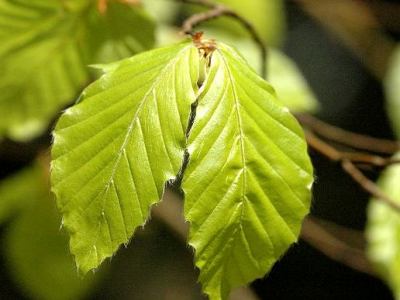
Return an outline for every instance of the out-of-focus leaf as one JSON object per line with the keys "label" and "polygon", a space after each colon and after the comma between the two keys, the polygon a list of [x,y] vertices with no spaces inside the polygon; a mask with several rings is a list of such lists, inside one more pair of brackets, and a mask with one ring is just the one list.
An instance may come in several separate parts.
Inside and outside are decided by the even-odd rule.
{"label": "out-of-focus leaf", "polygon": [[110,3],[106,12],[102,15],[97,11],[96,1],[82,0],[51,1],[45,0],[22,0],[18,1],[2,0],[0,4],[0,122],[0,137],[5,135],[18,140],[26,140],[43,132],[58,112],[75,98],[81,88],[90,80],[87,65],[122,58],[151,47],[154,40],[153,32],[154,24],[140,9],[117,3]]}
{"label": "out-of-focus leaf", "polygon": [[394,52],[385,78],[384,79],[384,85],[387,103],[387,112],[390,119],[392,123],[392,126],[398,138],[400,138],[400,44]]}
{"label": "out-of-focus leaf", "polygon": [[[392,289],[396,299],[400,299],[400,214],[380,201],[373,199],[370,202],[368,210],[368,223],[366,232],[368,240],[368,256],[375,265],[382,278],[387,282]],[[394,165],[387,168],[381,176],[378,183],[385,193],[400,204],[400,165]],[[396,155],[400,159],[400,153]]]}
{"label": "out-of-focus leaf", "polygon": [[302,221],[309,210],[311,192],[310,191],[313,180],[311,163],[307,153],[307,147],[301,128],[289,111],[276,98],[273,88],[256,74],[236,51],[226,45],[218,43],[217,49],[213,54],[204,85],[198,98],[198,104],[195,121],[189,136],[188,145],[190,159],[188,167],[184,174],[182,187],[185,194],[185,217],[190,223],[190,231],[189,244],[195,248],[195,264],[200,270],[200,279],[204,291],[213,299],[226,299],[231,289],[248,283],[264,275],[298,237]]}
{"label": "out-of-focus leaf", "polygon": [[9,194],[13,193],[12,197],[1,197],[0,204],[5,200],[12,206],[11,200],[18,207],[19,211],[10,222],[6,231],[3,248],[8,269],[15,281],[30,299],[47,300],[60,299],[58,300],[80,299],[90,290],[94,283],[93,276],[83,279],[79,277],[68,249],[68,239],[65,233],[60,230],[60,219],[57,214],[54,200],[50,195],[44,170],[35,165],[16,174],[13,178],[3,181],[0,194],[7,195],[6,188]]}
{"label": "out-of-focus leaf", "polygon": [[173,23],[176,16],[178,12],[178,9],[180,4],[176,2],[167,0],[142,0],[142,2],[148,13],[154,17],[157,21],[157,23]]}
{"label": "out-of-focus leaf", "polygon": [[[267,42],[268,45],[277,46],[283,41],[286,28],[286,22],[284,6],[284,0],[217,0],[215,2],[221,3],[232,9],[246,19],[250,21],[263,40]],[[208,22],[205,26],[208,28],[220,29],[224,32],[232,35],[237,38],[241,38],[249,36],[249,34],[238,21],[230,18],[226,18]],[[191,10],[192,13],[198,10]]]}
{"label": "out-of-focus leaf", "polygon": [[268,54],[268,63],[267,68],[268,80],[275,89],[279,98],[283,103],[286,106],[293,112],[312,112],[318,109],[318,102],[313,92],[295,63],[287,56],[279,50],[270,48]]}
{"label": "out-of-focus leaf", "polygon": [[19,212],[24,209],[31,206],[34,198],[44,194],[43,185],[38,185],[38,178],[44,175],[37,166],[29,167],[1,181],[0,182],[0,224],[10,219],[10,217],[14,216]]}
{"label": "out-of-focus leaf", "polygon": [[185,133],[189,117],[191,103],[195,101],[195,90],[197,86],[199,54],[197,48],[187,42],[176,45],[150,51],[104,67],[106,74],[84,91],[80,102],[66,111],[58,121],[54,134],[54,143],[52,151],[52,189],[57,197],[58,205],[63,215],[64,225],[71,235],[71,251],[75,256],[78,268],[84,273],[96,267],[106,258],[112,256],[122,243],[127,243],[137,227],[144,224],[148,217],[151,204],[160,200],[166,181],[175,177],[181,166],[185,144]]}

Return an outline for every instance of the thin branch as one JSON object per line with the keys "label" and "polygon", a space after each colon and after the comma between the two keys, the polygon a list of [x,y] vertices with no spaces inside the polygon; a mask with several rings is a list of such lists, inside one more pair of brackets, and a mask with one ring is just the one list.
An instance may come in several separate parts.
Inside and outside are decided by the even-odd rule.
{"label": "thin branch", "polygon": [[352,132],[333,126],[322,121],[308,114],[297,114],[296,117],[302,125],[308,127],[316,133],[324,137],[329,140],[334,141],[341,144],[349,146],[355,149],[360,149],[368,151],[389,154],[393,154],[400,150],[400,141],[393,141],[384,139],[380,139]]}
{"label": "thin branch", "polygon": [[372,181],[363,174],[360,169],[355,166],[350,160],[344,159],[342,162],[342,167],[353,179],[356,182],[366,191],[372,195],[377,200],[382,202],[389,206],[398,212],[400,212],[400,205],[395,200],[390,197],[385,193]]}
{"label": "thin branch", "polygon": [[[301,238],[305,241],[328,257],[353,269],[373,276],[377,276],[374,271],[363,250],[352,246],[342,240],[340,237],[329,232],[328,227],[340,227],[340,231],[350,236],[354,236],[356,235],[355,231],[335,224],[329,224],[329,222],[318,222],[317,218],[310,216],[308,216],[303,223],[301,234]],[[357,235],[362,237],[362,233],[357,233]],[[336,232],[340,232],[337,229]]]}
{"label": "thin branch", "polygon": [[347,159],[357,164],[363,164],[370,165],[378,167],[383,167],[391,165],[400,163],[400,159],[389,157],[388,158],[361,152],[346,152],[340,151],[335,148],[312,133],[306,130],[305,134],[308,145],[314,150],[330,159],[330,160],[338,162]]}
{"label": "thin branch", "polygon": [[336,162],[341,162],[343,170],[351,176],[355,182],[359,184],[362,188],[373,196],[378,200],[381,201],[400,213],[400,204],[386,194],[372,181],[365,176],[358,167],[355,166],[351,159],[355,157],[359,160],[363,159],[363,163],[369,162],[372,163],[382,163],[382,161],[386,163],[391,162],[399,162],[396,160],[386,160],[383,158],[376,159],[376,157],[368,154],[355,154],[349,155],[349,153],[342,153],[310,132],[306,132],[306,138],[307,142],[310,147],[329,159]]}
{"label": "thin branch", "polygon": [[197,5],[205,7],[209,9],[208,11],[196,14],[191,16],[185,20],[182,26],[182,30],[185,34],[194,35],[194,28],[207,21],[218,18],[223,16],[230,17],[234,19],[240,23],[249,33],[254,42],[256,43],[260,50],[261,60],[261,73],[264,79],[266,78],[267,64],[267,48],[259,35],[255,29],[251,22],[241,16],[234,11],[223,5],[218,4],[205,0],[177,0],[183,3]]}

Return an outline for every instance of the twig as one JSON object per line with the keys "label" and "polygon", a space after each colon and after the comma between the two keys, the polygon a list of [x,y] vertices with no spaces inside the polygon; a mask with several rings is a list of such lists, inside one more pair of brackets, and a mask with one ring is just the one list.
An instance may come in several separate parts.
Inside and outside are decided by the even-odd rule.
{"label": "twig", "polygon": [[[328,257],[349,267],[355,270],[374,276],[376,275],[363,250],[352,246],[345,242],[339,237],[334,235],[327,230],[328,225],[329,226],[339,227],[338,225],[332,223],[332,225],[325,221],[319,225],[318,219],[309,215],[304,221],[301,233],[301,238],[312,246],[320,251]],[[355,231],[340,226],[340,230],[341,231],[353,236],[355,235]],[[357,234],[362,236],[362,232]]]}
{"label": "twig", "polygon": [[346,152],[340,151],[335,148],[312,133],[308,131],[305,132],[307,142],[310,147],[316,151],[330,159],[330,160],[338,162],[347,159],[355,163],[370,165],[378,167],[383,167],[391,165],[400,163],[400,159],[389,157],[388,158],[361,152]]}
{"label": "twig", "polygon": [[395,200],[390,197],[379,188],[374,182],[369,179],[348,159],[344,159],[342,162],[342,167],[364,190],[368,192],[378,200],[384,203],[392,208],[398,212],[400,212],[400,205]]}
{"label": "twig", "polygon": [[333,126],[322,121],[308,114],[297,114],[296,117],[302,125],[308,127],[315,132],[320,135],[332,141],[338,142],[338,143],[349,146],[356,149],[361,149],[369,151],[374,152],[389,154],[393,154],[400,150],[400,141],[393,141],[384,139],[380,139],[352,132]]}
{"label": "twig", "polygon": [[309,132],[306,132],[306,137],[308,145],[315,150],[329,159],[336,162],[341,162],[343,170],[347,172],[353,179],[357,183],[366,191],[376,198],[376,199],[381,201],[400,213],[400,203],[398,203],[393,199],[384,193],[374,182],[370,180],[362,173],[360,169],[355,166],[351,159],[355,158],[351,156],[354,156],[360,160],[364,159],[363,163],[369,162],[372,163],[382,163],[382,159],[384,163],[392,162],[390,163],[399,162],[396,160],[385,160],[384,158],[380,158],[376,161],[376,156],[371,156],[367,154],[362,154],[362,156],[355,154],[350,155],[341,152],[336,149],[316,136]]}
{"label": "twig", "polygon": [[261,60],[261,73],[264,79],[266,78],[267,64],[267,49],[263,41],[255,29],[251,22],[241,16],[234,11],[223,5],[218,4],[205,0],[178,0],[184,3],[197,5],[205,7],[209,9],[208,11],[196,14],[191,16],[185,20],[182,26],[182,31],[186,34],[193,35],[194,31],[194,28],[207,21],[224,16],[233,18],[239,22],[249,33],[254,42],[256,43],[260,50]]}

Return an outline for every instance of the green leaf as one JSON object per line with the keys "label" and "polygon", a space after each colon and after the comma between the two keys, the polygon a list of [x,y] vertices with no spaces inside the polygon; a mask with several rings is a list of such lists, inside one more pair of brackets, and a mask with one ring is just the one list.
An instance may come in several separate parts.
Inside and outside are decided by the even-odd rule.
{"label": "green leaf", "polygon": [[398,138],[400,138],[400,92],[399,88],[400,84],[400,44],[394,51],[383,83],[386,96],[386,107],[388,115],[392,123],[392,127]]}
{"label": "green leaf", "polygon": [[37,184],[39,177],[44,175],[37,166],[26,168],[19,172],[5,179],[0,182],[0,225],[6,221],[7,221],[25,208],[32,205],[32,198],[26,195],[32,195],[36,198],[36,195],[43,194],[43,187]]}
{"label": "green leaf", "polygon": [[230,290],[264,275],[298,237],[302,220],[309,210],[311,185],[313,180],[312,169],[302,131],[296,120],[276,98],[272,87],[259,77],[233,49],[218,43],[218,49],[213,53],[207,78],[199,96],[195,121],[189,137],[188,148],[190,159],[183,181],[183,189],[185,193],[185,217],[190,223],[190,245],[194,247],[196,265],[200,270],[200,280],[206,293],[213,299],[226,299]]}
{"label": "green leaf", "polygon": [[127,243],[137,227],[144,224],[148,217],[150,206],[161,199],[165,182],[175,177],[180,168],[185,144],[185,132],[189,117],[191,103],[195,101],[195,93],[198,74],[198,50],[190,44],[185,43],[147,52],[105,67],[106,74],[85,90],[79,103],[65,112],[58,122],[54,135],[54,143],[52,151],[52,189],[57,197],[58,205],[63,214],[64,225],[71,235],[70,247],[79,269],[84,272],[97,267],[106,258],[111,256],[122,243]]}
{"label": "green leaf", "polygon": [[[400,217],[399,213],[376,199],[371,199],[368,210],[368,222],[366,232],[368,243],[367,253],[370,259],[375,265],[380,275],[389,285],[393,291],[396,299],[400,299]],[[394,165],[387,168],[380,177],[378,184],[386,194],[399,203],[400,203],[400,191],[399,187],[400,177],[400,165]],[[400,158],[400,152],[395,157]]]}
{"label": "green leaf", "polygon": [[318,108],[318,102],[313,92],[299,69],[293,60],[292,60],[282,52],[276,49],[270,48],[268,53],[267,64],[268,62],[267,68],[268,80],[276,91],[278,97],[282,102],[286,106],[293,112],[315,112]]}
{"label": "green leaf", "polygon": [[38,163],[15,174],[12,178],[4,180],[1,184],[0,193],[0,220],[10,213],[10,209],[3,210],[8,206],[14,210],[13,216],[5,229],[5,237],[2,245],[8,270],[17,284],[30,298],[44,300],[49,299],[79,299],[91,289],[95,281],[93,275],[83,280],[78,277],[75,267],[68,250],[68,238],[59,228],[60,221],[55,209],[54,200],[50,195],[48,188],[45,171]]}
{"label": "green leaf", "polygon": [[[318,110],[319,104],[311,88],[295,62],[283,52],[276,48],[269,47],[267,55],[267,80],[274,88],[279,99],[287,107],[293,112],[299,113],[304,112],[314,112]],[[207,35],[216,39],[232,45],[245,57],[248,62],[257,72],[261,72],[261,61],[260,50],[253,40],[247,39],[234,38],[222,31],[214,30],[208,30]],[[164,40],[168,33],[171,41],[175,37],[164,30],[163,32]]]}
{"label": "green leaf", "polygon": [[91,78],[86,65],[122,58],[151,47],[154,40],[153,32],[154,26],[150,19],[138,8],[132,8],[118,3],[110,4],[105,15],[99,14],[96,9],[95,1],[85,0],[50,1],[46,0],[22,0],[18,1],[2,0],[0,4],[0,37],[2,41],[0,48],[0,113],[2,117],[0,121],[0,137],[5,135],[18,140],[30,139],[44,131],[58,112],[75,98],[79,91]]}

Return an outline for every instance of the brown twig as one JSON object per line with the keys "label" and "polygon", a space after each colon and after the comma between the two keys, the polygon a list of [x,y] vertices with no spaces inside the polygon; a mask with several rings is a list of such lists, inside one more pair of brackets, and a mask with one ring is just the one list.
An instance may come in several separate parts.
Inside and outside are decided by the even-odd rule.
{"label": "brown twig", "polygon": [[369,179],[348,159],[344,159],[342,162],[342,167],[353,179],[356,182],[366,191],[370,193],[375,199],[384,203],[389,206],[396,211],[400,212],[400,205],[395,200],[390,197],[379,188],[374,182]]}
{"label": "brown twig", "polygon": [[378,200],[386,204],[400,213],[400,204],[386,194],[372,181],[363,174],[360,169],[356,167],[352,160],[360,160],[364,163],[368,162],[373,164],[378,162],[380,167],[382,162],[387,163],[385,164],[398,162],[398,160],[391,160],[382,158],[376,159],[376,156],[365,154],[355,154],[349,155],[348,153],[339,151],[335,148],[316,136],[310,132],[306,132],[306,139],[309,146],[313,149],[329,159],[336,162],[341,162],[342,169],[351,176],[355,182],[359,184],[362,188],[373,196]]}
{"label": "brown twig", "polygon": [[341,144],[349,146],[356,149],[360,149],[368,151],[389,154],[393,154],[400,150],[400,141],[393,141],[384,139],[380,139],[352,132],[333,126],[322,121],[308,114],[297,114],[296,117],[302,125],[309,128],[318,134],[324,137],[329,140],[334,141]]}
{"label": "brown twig", "polygon": [[312,133],[306,130],[306,139],[309,146],[316,151],[321,154],[333,161],[339,162],[345,159],[349,160],[354,163],[359,164],[363,164],[370,165],[378,167],[384,167],[389,165],[396,164],[400,163],[400,159],[389,157],[382,157],[377,155],[373,155],[368,153],[358,152],[348,152],[340,151],[335,148]]}
{"label": "brown twig", "polygon": [[208,11],[192,15],[184,21],[182,26],[182,30],[185,34],[194,35],[194,28],[207,21],[224,16],[233,18],[239,22],[249,33],[254,42],[256,43],[260,50],[261,60],[261,73],[264,78],[266,77],[267,65],[267,49],[263,41],[255,29],[253,25],[249,21],[238,14],[234,11],[223,5],[210,2],[206,0],[179,0],[183,3],[197,5],[205,7],[209,9]]}
{"label": "brown twig", "polygon": [[301,234],[301,238],[312,246],[320,251],[328,257],[349,267],[358,271],[374,276],[376,275],[362,248],[355,247],[343,241],[341,237],[330,232],[329,227],[339,228],[339,230],[334,230],[335,234],[341,231],[342,235],[353,236],[351,237],[357,236],[363,238],[362,233],[325,221],[322,222],[316,218],[311,216],[308,216],[303,223]]}

